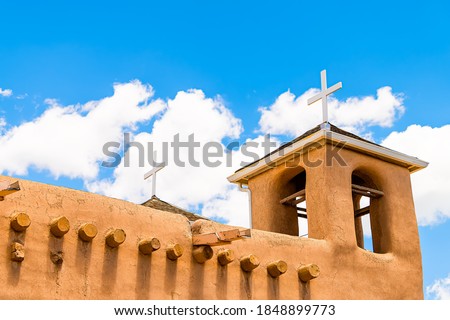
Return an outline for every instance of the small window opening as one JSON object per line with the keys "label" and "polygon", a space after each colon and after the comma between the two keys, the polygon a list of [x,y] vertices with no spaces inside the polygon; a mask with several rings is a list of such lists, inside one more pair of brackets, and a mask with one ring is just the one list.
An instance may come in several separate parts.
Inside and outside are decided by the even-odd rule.
{"label": "small window opening", "polygon": [[280,201],[281,204],[291,206],[296,208],[298,218],[299,234],[300,237],[308,237],[307,207],[306,202],[306,173],[304,170],[289,181],[289,184],[293,185],[294,193],[285,198]]}
{"label": "small window opening", "polygon": [[360,173],[354,173],[352,176],[352,193],[354,212],[354,219],[356,240],[357,246],[368,251],[377,252],[378,247],[377,244],[378,239],[374,238],[374,219],[377,219],[379,213],[378,211],[378,200],[385,194],[378,189],[368,177]]}

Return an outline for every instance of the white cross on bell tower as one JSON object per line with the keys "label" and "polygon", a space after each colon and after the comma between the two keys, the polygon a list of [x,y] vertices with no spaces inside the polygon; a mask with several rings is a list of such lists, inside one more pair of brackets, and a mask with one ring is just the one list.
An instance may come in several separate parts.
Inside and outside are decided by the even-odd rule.
{"label": "white cross on bell tower", "polygon": [[326,70],[322,70],[321,73],[321,92],[307,100],[307,104],[310,105],[315,102],[321,99],[322,99],[323,124],[324,123],[328,123],[328,113],[327,96],[338,90],[342,88],[342,82],[340,82],[328,88],[327,89]]}

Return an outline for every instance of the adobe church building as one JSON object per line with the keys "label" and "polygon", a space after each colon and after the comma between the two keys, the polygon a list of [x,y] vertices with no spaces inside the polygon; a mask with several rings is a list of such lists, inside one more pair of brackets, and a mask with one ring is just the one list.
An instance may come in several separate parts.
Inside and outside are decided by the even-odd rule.
{"label": "adobe church building", "polygon": [[[187,212],[155,197],[140,205],[95,194],[8,177],[0,177],[4,181],[0,187],[0,243],[3,248],[0,252],[0,299],[423,299],[421,252],[409,174],[426,167],[427,163],[418,159],[375,144],[325,122],[252,164],[242,168],[229,177],[229,181],[247,189],[251,202],[252,229],[223,225]],[[365,249],[361,218],[369,214],[374,251]],[[299,236],[299,219],[307,219],[308,236]],[[369,206],[361,205],[361,198],[366,198]]]}

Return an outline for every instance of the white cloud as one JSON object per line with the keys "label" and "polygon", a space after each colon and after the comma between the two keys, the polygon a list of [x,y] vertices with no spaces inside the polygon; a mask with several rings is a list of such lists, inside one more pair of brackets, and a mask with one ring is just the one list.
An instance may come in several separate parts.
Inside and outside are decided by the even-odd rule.
{"label": "white cloud", "polygon": [[6,124],[6,120],[2,117],[0,117],[0,131],[5,127],[7,123]]}
{"label": "white cloud", "polygon": [[411,177],[417,217],[419,225],[431,225],[443,222],[445,220],[450,218],[450,203],[448,200],[448,190],[450,190],[450,171],[448,168],[448,160],[450,157],[450,146],[448,142],[450,139],[450,125],[433,128],[428,126],[412,125],[402,132],[392,132],[381,144],[387,147],[414,156],[429,162],[429,166],[421,171],[414,173]]}
{"label": "white cloud", "polygon": [[0,88],[0,96],[8,97],[12,95],[13,93],[11,89],[4,89]]}
{"label": "white cloud", "polygon": [[[263,135],[248,141],[249,151],[255,154],[251,156],[242,153],[235,147],[233,152],[210,161],[220,160],[221,164],[216,167],[210,167],[202,161],[203,147],[210,142],[214,142],[224,151],[226,147],[224,141],[238,138],[243,129],[240,121],[226,107],[220,97],[212,98],[207,98],[201,90],[190,90],[186,92],[179,92],[174,99],[168,101],[166,110],[154,124],[149,133],[143,132],[135,135],[132,140],[141,144],[144,148],[144,154],[147,155],[150,141],[157,152],[157,161],[162,161],[162,142],[168,142],[168,156],[163,158],[169,162],[166,167],[157,173],[157,196],[164,200],[182,207],[197,211],[206,217],[224,220],[233,225],[248,226],[249,216],[248,195],[238,190],[237,186],[231,185],[226,178],[242,165],[242,162],[250,162],[265,153],[262,147]],[[139,167],[138,147],[129,148],[130,166],[126,167],[123,162],[114,170],[113,179],[108,179],[86,183],[88,190],[140,203],[148,199],[151,194],[151,179],[144,181],[143,174],[152,168],[148,163],[145,167]],[[189,164],[187,148],[182,148],[178,157],[186,164],[182,168],[174,162],[174,150],[169,146],[177,133],[181,141],[186,142],[190,134],[194,134],[194,142],[199,142],[201,146],[194,148],[193,159],[199,162],[199,166]]]}
{"label": "white cloud", "polygon": [[228,188],[227,192],[222,195],[219,195],[213,198],[205,204],[201,212],[203,216],[214,219],[219,218],[226,219],[230,225],[246,227],[250,227],[249,208],[249,195],[245,192],[239,191],[237,187],[233,186]]}
{"label": "white cloud", "polygon": [[129,127],[134,128],[139,122],[146,121],[165,107],[163,102],[158,100],[149,103],[148,101],[153,95],[152,87],[141,84],[138,80],[128,83],[114,85],[114,94],[98,101],[91,101],[83,105],[60,106],[55,100],[45,100],[49,107],[42,115],[30,122],[27,122],[12,128],[0,137],[0,147],[2,154],[0,161],[0,171],[22,175],[26,174],[29,168],[33,167],[39,170],[48,170],[53,176],[58,177],[63,175],[72,178],[95,179],[98,173],[98,161],[104,158],[102,147],[105,142],[120,139],[123,129]]}
{"label": "white cloud", "polygon": [[[53,99],[46,99],[47,109],[42,115],[32,121],[13,127],[0,136],[0,146],[3,156],[0,160],[0,170],[12,174],[26,174],[31,167],[40,170],[48,170],[54,177],[64,176],[83,179],[86,187],[90,191],[139,203],[149,198],[151,190],[151,180],[143,181],[143,175],[151,166],[139,167],[136,147],[131,147],[129,151],[131,166],[125,167],[123,161],[113,172],[108,179],[99,179],[99,161],[110,159],[104,155],[102,149],[105,142],[112,141],[122,142],[123,133],[127,131],[131,133],[131,141],[140,142],[144,147],[147,155],[147,142],[152,141],[159,156],[157,160],[161,159],[163,142],[172,142],[175,135],[179,133],[180,141],[187,141],[189,135],[193,133],[196,141],[202,145],[194,154],[194,158],[201,163],[199,168],[188,163],[189,156],[186,148],[181,148],[180,159],[186,163],[185,167],[174,165],[173,148],[169,148],[168,167],[158,173],[158,196],[165,200],[181,206],[202,212],[205,216],[219,218],[236,225],[248,225],[248,195],[238,191],[236,186],[230,184],[225,178],[241,166],[241,162],[255,160],[235,150],[219,159],[224,162],[218,167],[206,166],[202,161],[203,145],[214,140],[221,149],[225,150],[225,140],[238,139],[243,129],[240,120],[234,117],[230,110],[226,108],[220,97],[207,98],[201,90],[192,90],[179,92],[174,99],[170,99],[166,102],[159,100],[147,102],[153,95],[152,87],[143,85],[138,81],[125,84],[115,84],[113,96],[76,105],[63,106]],[[150,128],[145,128],[140,132],[136,132],[136,125],[150,119],[159,111],[163,111]],[[265,154],[261,148],[253,148],[254,157]],[[248,142],[262,142],[262,136]]]}
{"label": "white cloud", "polygon": [[426,288],[427,295],[429,295],[429,297],[433,299],[446,300],[450,300],[450,273],[447,278],[439,279],[434,281],[434,283]]}
{"label": "white cloud", "polygon": [[21,100],[22,100],[28,97],[28,94],[26,93],[22,94],[18,95],[17,94],[16,99]]}
{"label": "white cloud", "polygon": [[[329,113],[329,121],[342,129],[361,134],[366,134],[365,130],[371,126],[391,127],[394,121],[403,114],[404,110],[402,94],[393,94],[391,87],[382,87],[377,90],[376,97],[372,96],[360,97],[350,97],[344,101],[340,101],[330,96],[328,101]],[[260,107],[261,117],[259,123],[260,131],[266,133],[296,136],[301,134],[320,123],[322,119],[322,113],[321,100],[309,106],[307,104],[307,99],[319,92],[317,89],[310,89],[298,97],[288,91],[280,95],[270,107]]]}
{"label": "white cloud", "polygon": [[[162,146],[164,142],[168,144],[168,156],[163,158],[168,161],[167,167],[158,173],[157,195],[165,200],[184,207],[198,208],[202,204],[214,198],[226,195],[229,189],[229,184],[226,178],[232,169],[223,164],[217,167],[207,167],[202,160],[202,149],[206,142],[214,141],[223,151],[225,147],[221,140],[225,138],[238,138],[242,130],[241,121],[233,116],[231,112],[223,104],[220,98],[207,98],[201,90],[190,90],[186,92],[179,92],[174,99],[167,102],[167,109],[161,117],[154,124],[150,133],[142,132],[136,135],[132,140],[142,144],[145,148],[145,155],[148,154],[148,142],[152,142],[158,155],[157,160],[162,161]],[[114,179],[98,181],[86,184],[89,190],[120,198],[128,199],[135,202],[141,202],[148,199],[151,192],[150,181],[143,181],[143,174],[151,168],[145,156],[146,167],[140,167],[137,156],[139,151],[135,146],[129,149],[130,154],[131,166],[125,168],[124,161],[114,170]],[[187,142],[190,134],[194,134],[194,140],[201,145],[194,148],[193,159],[199,163],[198,167],[188,162],[189,155],[187,148],[180,148],[179,159],[185,164],[184,168],[174,162],[174,150],[170,144],[178,133],[181,142]],[[224,162],[224,156],[210,161],[220,160]]]}

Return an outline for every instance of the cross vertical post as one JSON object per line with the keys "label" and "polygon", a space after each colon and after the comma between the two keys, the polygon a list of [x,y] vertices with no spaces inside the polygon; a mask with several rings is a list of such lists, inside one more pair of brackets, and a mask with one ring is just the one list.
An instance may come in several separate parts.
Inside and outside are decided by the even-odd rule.
{"label": "cross vertical post", "polygon": [[165,167],[165,165],[163,164],[154,168],[150,171],[145,174],[144,175],[144,180],[148,179],[148,178],[152,177],[152,193],[151,195],[152,197],[156,195],[156,173]]}
{"label": "cross vertical post", "polygon": [[322,103],[323,121],[324,123],[328,123],[328,109],[327,100],[328,96],[332,94],[334,92],[342,88],[342,82],[340,82],[328,88],[327,89],[326,70],[322,70],[321,73],[321,89],[322,91],[307,100],[307,104],[310,105],[315,102],[321,99],[322,99]]}

